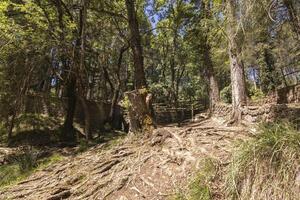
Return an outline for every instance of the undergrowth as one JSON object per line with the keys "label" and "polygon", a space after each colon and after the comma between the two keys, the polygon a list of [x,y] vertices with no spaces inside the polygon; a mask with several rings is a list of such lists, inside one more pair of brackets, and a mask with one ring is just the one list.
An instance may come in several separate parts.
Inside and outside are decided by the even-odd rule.
{"label": "undergrowth", "polygon": [[212,200],[213,198],[212,183],[216,177],[218,170],[218,165],[216,161],[211,159],[205,159],[202,167],[198,172],[196,175],[189,184],[187,189],[183,190],[182,189],[178,191],[175,195],[175,196],[171,197],[170,200]]}
{"label": "undergrowth", "polygon": [[60,161],[63,157],[59,154],[52,154],[51,156],[41,159],[38,160],[36,156],[32,151],[28,151],[14,160],[12,163],[0,166],[0,189],[5,187],[11,185],[15,184],[23,180],[29,176],[36,171],[39,170],[43,169],[56,162]]}
{"label": "undergrowth", "polygon": [[226,179],[226,191],[228,199],[253,199],[257,200],[262,199],[278,199],[291,200],[300,199],[300,189],[296,179],[300,172],[300,132],[295,129],[292,125],[284,123],[273,123],[271,124],[264,124],[260,126],[259,133],[252,139],[240,143],[235,149],[231,164],[229,167]]}

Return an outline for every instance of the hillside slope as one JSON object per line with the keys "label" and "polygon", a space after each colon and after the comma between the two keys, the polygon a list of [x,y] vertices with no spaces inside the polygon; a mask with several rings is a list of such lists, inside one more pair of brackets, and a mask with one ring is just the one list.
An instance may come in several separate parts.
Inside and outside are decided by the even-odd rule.
{"label": "hillside slope", "polygon": [[[147,138],[135,137],[128,137],[120,144],[108,149],[101,145],[95,147],[79,155],[67,158],[42,170],[35,173],[26,180],[14,186],[4,189],[0,193],[0,199],[45,199],[49,200],[62,199],[109,199],[114,200],[118,199],[122,200],[147,199],[166,199],[176,193],[177,189],[183,187],[200,167],[203,160],[207,158],[211,158],[217,160],[221,165],[226,164],[230,155],[230,151],[235,140],[247,138],[247,132],[244,128],[230,127],[226,127],[214,120],[210,119],[201,122],[188,124],[180,128],[173,126],[165,127],[157,129],[152,136]],[[215,194],[222,200],[222,194]]]}

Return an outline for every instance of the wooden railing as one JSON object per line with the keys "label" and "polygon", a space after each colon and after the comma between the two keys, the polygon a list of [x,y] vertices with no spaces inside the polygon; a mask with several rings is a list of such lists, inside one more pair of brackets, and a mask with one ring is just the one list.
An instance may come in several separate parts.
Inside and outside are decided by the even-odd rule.
{"label": "wooden railing", "polygon": [[161,124],[170,123],[176,122],[179,123],[185,120],[190,119],[193,121],[195,115],[205,110],[208,106],[208,102],[203,100],[199,100],[195,101],[182,101],[178,102],[177,108],[174,104],[158,103],[154,103],[153,106],[156,115],[156,119],[157,123]]}

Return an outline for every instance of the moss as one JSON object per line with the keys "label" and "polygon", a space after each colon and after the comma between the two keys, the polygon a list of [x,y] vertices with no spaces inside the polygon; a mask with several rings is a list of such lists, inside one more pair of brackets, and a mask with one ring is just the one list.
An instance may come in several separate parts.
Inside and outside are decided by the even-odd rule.
{"label": "moss", "polygon": [[127,110],[128,110],[130,106],[130,102],[128,96],[125,95],[125,96],[121,102],[120,101],[121,106]]}

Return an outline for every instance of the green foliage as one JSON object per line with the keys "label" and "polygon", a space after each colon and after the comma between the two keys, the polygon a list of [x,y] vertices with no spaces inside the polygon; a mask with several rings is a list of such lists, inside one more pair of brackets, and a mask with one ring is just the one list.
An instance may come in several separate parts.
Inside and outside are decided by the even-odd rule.
{"label": "green foliage", "polygon": [[155,97],[156,100],[157,98],[157,102],[167,102],[167,98],[168,92],[167,93],[168,88],[169,87],[161,83],[154,83],[149,85],[150,89],[150,91]]}
{"label": "green foliage", "polygon": [[25,178],[27,174],[22,174],[20,171],[18,164],[11,164],[9,165],[4,165],[0,166],[0,188],[8,185],[21,180]]}
{"label": "green foliage", "polygon": [[267,45],[262,45],[262,47],[259,46],[259,54],[258,63],[260,66],[260,82],[263,92],[266,93],[273,90],[279,85],[280,81],[278,77],[279,77],[279,75],[275,68],[275,60],[273,55],[271,51],[271,48],[266,46]]}
{"label": "green foliage", "polygon": [[49,130],[54,129],[59,127],[62,122],[61,119],[54,117],[47,116],[45,115],[29,113],[26,113],[21,115],[16,119],[15,124],[17,132],[27,130],[25,129],[32,130]]}
{"label": "green foliage", "polygon": [[127,111],[130,106],[130,102],[128,98],[129,97],[125,95],[125,96],[120,103],[122,107],[126,109]]}
{"label": "green foliage", "polygon": [[258,134],[253,138],[249,140],[241,142],[239,144],[234,151],[232,162],[228,169],[227,181],[226,182],[228,196],[234,199],[250,199],[254,198],[259,199],[264,199],[264,197],[271,199],[297,199],[297,187],[295,184],[295,179],[300,162],[300,132],[295,129],[293,125],[284,123],[272,123],[261,125]]}
{"label": "green foliage", "polygon": [[214,161],[210,159],[206,159],[204,162],[204,164],[203,169],[199,172],[194,181],[189,185],[189,189],[190,193],[188,199],[189,200],[208,200],[212,199],[212,196],[210,186],[211,181],[213,180],[216,174],[217,170],[215,161]]}
{"label": "green foliage", "polygon": [[91,146],[88,141],[84,139],[81,139],[80,138],[78,147],[77,152],[80,153],[86,151],[87,149],[91,147]]}
{"label": "green foliage", "polygon": [[54,163],[61,161],[64,158],[59,154],[52,154],[51,156],[38,160],[36,158],[36,154],[32,151],[28,150],[29,151],[22,155],[15,159],[15,162],[14,162],[10,164],[0,166],[0,188],[1,188],[14,184],[16,184],[21,181],[25,179],[29,176],[34,172],[45,168]]}
{"label": "green foliage", "polygon": [[173,197],[171,197],[171,200],[212,200],[211,182],[213,181],[216,176],[218,170],[216,161],[210,158],[203,160],[203,165],[202,167],[191,182],[189,183],[187,191],[180,191]]}
{"label": "green foliage", "polygon": [[226,103],[231,103],[232,101],[232,90],[231,85],[224,87],[221,91],[220,93],[220,97],[223,102]]}
{"label": "green foliage", "polygon": [[20,172],[23,173],[27,172],[31,170],[36,167],[37,167],[38,163],[37,162],[37,152],[35,152],[31,149],[26,149],[24,153],[16,158],[16,163],[18,164]]}
{"label": "green foliage", "polygon": [[266,96],[265,95],[262,91],[261,89],[257,88],[256,88],[253,86],[252,86],[249,91],[249,94],[252,100],[257,101],[262,99]]}

